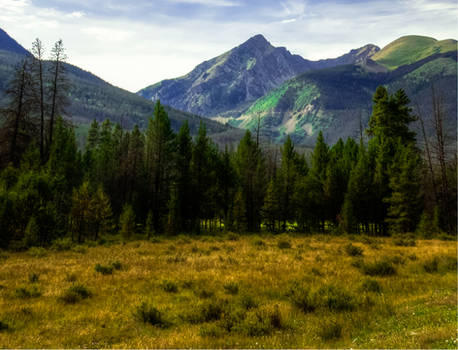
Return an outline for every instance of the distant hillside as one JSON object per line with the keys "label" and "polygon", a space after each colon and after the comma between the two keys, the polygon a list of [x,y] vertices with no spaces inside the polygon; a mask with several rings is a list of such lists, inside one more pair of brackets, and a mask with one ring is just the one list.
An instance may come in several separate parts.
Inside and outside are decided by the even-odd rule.
{"label": "distant hillside", "polygon": [[[154,112],[154,103],[137,95],[112,85],[89,72],[83,70],[71,64],[65,64],[70,84],[70,105],[67,109],[68,115],[77,123],[89,123],[92,119],[103,120],[108,118],[121,124],[128,128],[137,123],[142,129],[146,127],[149,118]],[[238,139],[242,133],[232,127],[185,112],[180,111],[170,107],[166,107],[173,128],[176,132],[184,121],[188,120],[192,134],[197,132],[200,122],[204,121],[210,134],[219,134],[216,139],[231,142]],[[12,44],[12,40],[3,30],[0,34],[0,42],[5,45],[0,47],[0,98],[5,104],[5,97],[3,92],[12,76],[15,65],[24,57],[24,52],[28,54],[27,50],[20,51]],[[13,47],[13,51],[8,50]],[[45,63],[45,67],[50,64]]]}
{"label": "distant hillside", "polygon": [[394,41],[373,55],[371,59],[390,69],[395,69],[403,65],[410,64],[437,53],[443,53],[457,50],[457,41],[452,39],[438,41],[433,38],[421,36],[415,36],[404,36]]}
{"label": "distant hillside", "polygon": [[[286,82],[253,103],[244,114],[229,121],[232,125],[242,128],[252,129],[260,117],[263,133],[268,133],[273,140],[281,143],[288,133],[298,143],[309,145],[314,143],[318,131],[322,130],[328,142],[333,143],[342,137],[359,137],[360,125],[366,127],[372,108],[372,96],[377,86],[385,84],[392,93],[402,87],[411,99],[413,109],[419,108],[425,116],[431,113],[431,88],[432,84],[443,97],[447,130],[455,130],[456,139],[457,51],[440,54],[435,54],[412,64],[403,66],[393,71],[387,71],[370,59],[355,65],[349,65],[308,72]],[[432,129],[428,129],[428,133],[432,134]]]}
{"label": "distant hillside", "polygon": [[162,81],[139,91],[138,94],[152,100],[159,99],[170,106],[208,117],[240,115],[254,101],[280,85],[285,81],[301,73],[311,70],[358,62],[377,52],[379,48],[373,45],[368,45],[337,58],[317,61],[309,61],[298,55],[293,55],[283,47],[274,47],[261,35],[256,35],[242,44],[219,56],[199,64],[194,70],[182,77]]}

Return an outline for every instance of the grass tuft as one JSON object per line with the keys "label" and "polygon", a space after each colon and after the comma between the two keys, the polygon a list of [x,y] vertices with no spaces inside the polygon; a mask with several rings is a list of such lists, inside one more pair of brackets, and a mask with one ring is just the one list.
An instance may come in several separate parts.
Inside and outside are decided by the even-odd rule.
{"label": "grass tuft", "polygon": [[60,298],[60,300],[67,304],[74,304],[84,299],[86,299],[92,296],[92,294],[84,285],[76,284],[77,285],[73,285],[66,290]]}
{"label": "grass tuft", "polygon": [[345,252],[350,256],[354,256],[352,257],[358,256],[362,256],[363,254],[363,249],[350,243],[346,245],[345,246]]}

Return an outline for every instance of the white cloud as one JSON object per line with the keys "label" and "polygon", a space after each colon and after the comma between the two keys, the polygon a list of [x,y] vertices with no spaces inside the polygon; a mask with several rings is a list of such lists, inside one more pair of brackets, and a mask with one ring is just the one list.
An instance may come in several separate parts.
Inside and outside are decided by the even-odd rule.
{"label": "white cloud", "polygon": [[225,7],[240,6],[240,3],[234,1],[228,0],[169,0],[170,2],[188,4],[204,5],[207,6]]}

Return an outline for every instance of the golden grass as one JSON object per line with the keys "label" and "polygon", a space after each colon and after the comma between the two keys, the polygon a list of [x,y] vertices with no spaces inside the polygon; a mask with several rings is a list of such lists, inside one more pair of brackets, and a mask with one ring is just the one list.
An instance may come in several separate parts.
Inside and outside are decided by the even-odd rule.
{"label": "golden grass", "polygon": [[[363,249],[363,257],[350,257],[345,250],[350,238],[317,235],[309,237],[284,235],[274,236],[242,236],[236,241],[220,236],[162,238],[158,243],[138,241],[63,252],[47,251],[44,257],[35,257],[28,253],[0,253],[0,321],[8,325],[8,329],[0,331],[0,348],[54,348],[58,347],[123,348],[318,348],[456,348],[457,274],[451,263],[457,259],[456,242],[420,239],[414,247],[396,247],[391,238],[353,239],[352,244]],[[242,330],[226,331],[219,327],[219,321],[207,323],[190,323],[185,316],[196,312],[202,303],[216,300],[237,308],[245,296],[251,296],[258,304],[247,314],[256,315],[278,307],[283,325],[258,336],[250,336]],[[305,313],[296,307],[288,294],[291,287],[298,283],[314,291],[324,286],[335,286],[351,296],[356,306],[353,310],[334,310],[319,306],[313,312]],[[354,262],[359,260],[366,262],[387,259],[396,267],[396,275],[370,277],[381,285],[381,293],[361,291],[361,283],[366,278]],[[151,326],[135,317],[135,310],[144,300],[158,308],[169,323],[169,327]],[[72,284],[84,285],[93,295],[70,305],[59,299]],[[120,261],[122,268],[107,276],[95,271],[95,264],[108,265]],[[338,324],[342,331],[337,337],[328,339],[320,336],[330,323]],[[21,287],[30,288],[34,286],[41,292],[41,296],[26,298],[17,295],[16,290]],[[422,266],[434,257],[440,257],[438,271],[427,273]],[[178,286],[177,292],[169,292],[163,287],[166,280]],[[279,249],[278,241],[290,241],[292,248]],[[209,327],[220,329],[214,334],[203,331]],[[238,291],[227,289],[226,285],[238,285]],[[38,281],[31,282],[30,274],[38,274]]]}

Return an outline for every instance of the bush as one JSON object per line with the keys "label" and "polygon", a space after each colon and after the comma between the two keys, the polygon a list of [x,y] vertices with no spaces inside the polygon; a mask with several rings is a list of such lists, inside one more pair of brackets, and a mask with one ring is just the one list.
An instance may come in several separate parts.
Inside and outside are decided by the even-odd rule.
{"label": "bush", "polygon": [[95,271],[100,273],[103,275],[109,275],[113,273],[113,266],[111,265],[106,265],[96,264],[95,267]]}
{"label": "bush", "polygon": [[163,280],[160,286],[165,292],[171,293],[175,293],[178,292],[178,288],[177,284],[173,282],[168,280]]}
{"label": "bush", "polygon": [[51,249],[58,251],[67,251],[71,249],[72,249],[73,245],[74,245],[72,241],[69,237],[64,237],[66,238],[60,238],[53,241]]}
{"label": "bush", "polygon": [[235,282],[228,282],[223,286],[226,292],[226,293],[234,295],[238,293],[239,291],[239,287],[237,283]]}
{"label": "bush", "polygon": [[183,318],[191,323],[201,323],[215,321],[220,320],[228,304],[224,301],[216,299],[201,303],[196,305],[195,308],[191,309],[189,313],[183,316]]}
{"label": "bush", "polygon": [[32,298],[41,296],[41,293],[36,286],[34,286],[30,288],[24,287],[20,287],[15,290],[15,296],[19,298],[25,299],[28,298]]}
{"label": "bush", "polygon": [[338,339],[341,337],[342,333],[342,325],[335,320],[330,320],[321,324],[320,328],[318,331],[318,336],[324,341],[329,341],[334,339]]}
{"label": "bush", "polygon": [[3,321],[0,320],[0,331],[4,331],[9,329],[9,327],[7,323]]}
{"label": "bush", "polygon": [[87,248],[85,246],[79,245],[77,245],[73,247],[72,250],[73,251],[77,253],[85,254],[87,252]]}
{"label": "bush", "polygon": [[231,232],[227,234],[227,239],[231,241],[235,241],[239,240],[239,235]]}
{"label": "bush", "polygon": [[381,260],[383,261],[377,261],[369,263],[362,263],[361,267],[362,271],[365,275],[374,276],[388,276],[396,274],[396,270],[392,263],[386,260]]}
{"label": "bush", "polygon": [[393,239],[393,244],[397,246],[401,246],[406,247],[416,246],[416,242],[413,238],[397,237]]}
{"label": "bush", "polygon": [[424,262],[423,265],[422,264],[424,270],[429,273],[433,273],[438,272],[439,268],[439,259],[436,257],[432,258],[431,258]]}
{"label": "bush", "polygon": [[165,321],[163,316],[161,312],[155,307],[145,302],[141,302],[143,303],[137,307],[133,315],[138,318],[140,321],[156,326],[164,328],[168,326],[168,322]]}
{"label": "bush", "polygon": [[317,297],[314,299],[319,299],[319,304],[331,310],[338,311],[354,310],[355,306],[354,298],[349,294],[340,288],[330,285],[332,286],[324,286],[319,289],[317,293]]}
{"label": "bush", "polygon": [[30,273],[29,276],[29,282],[32,283],[37,283],[39,279],[39,274],[37,273]]}
{"label": "bush", "polygon": [[255,239],[253,242],[253,246],[254,245],[258,247],[262,247],[266,246],[266,244],[262,239],[258,238],[259,239]]}
{"label": "bush", "polygon": [[199,331],[199,335],[205,337],[220,337],[224,334],[224,330],[220,325],[216,324],[207,324],[203,326],[202,326]]}
{"label": "bush", "polygon": [[47,255],[47,251],[45,248],[41,247],[31,247],[27,252],[30,256],[38,258],[43,257],[44,257]]}
{"label": "bush", "polygon": [[363,254],[363,249],[350,243],[344,247],[346,253],[350,256],[362,256]]}
{"label": "bush", "polygon": [[85,286],[81,285],[77,284],[79,285],[73,285],[64,292],[64,293],[60,298],[61,301],[68,304],[74,304],[82,300],[82,299],[86,299],[92,296],[92,294]]}
{"label": "bush", "polygon": [[252,309],[258,307],[259,304],[257,300],[252,297],[251,295],[246,295],[246,294],[241,296],[240,301],[241,306],[246,310]]}
{"label": "bush", "polygon": [[283,328],[283,323],[281,315],[277,304],[273,307],[268,307],[261,309],[252,310],[247,313],[245,318],[238,324],[234,326],[234,330],[243,334],[250,336],[261,336],[269,334],[275,329],[279,329]]}
{"label": "bush", "polygon": [[280,249],[290,249],[291,247],[291,245],[289,241],[284,240],[280,240],[277,244],[277,247]]}
{"label": "bush", "polygon": [[360,289],[363,291],[368,292],[381,293],[381,287],[377,280],[366,278],[366,279],[362,281]]}
{"label": "bush", "polygon": [[295,283],[289,292],[289,297],[292,303],[298,308],[302,311],[306,313],[312,312],[318,307],[316,300],[309,290],[305,288],[301,285],[297,283]]}
{"label": "bush", "polygon": [[113,268],[113,269],[117,270],[121,270],[122,268],[122,264],[118,261],[114,261],[116,262],[112,262],[111,265]]}

